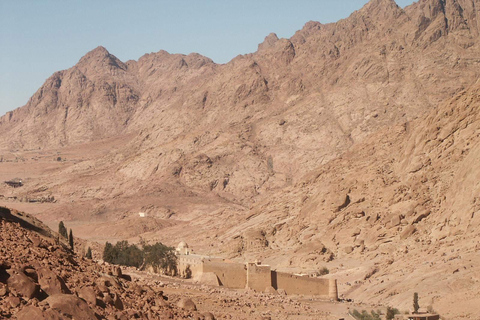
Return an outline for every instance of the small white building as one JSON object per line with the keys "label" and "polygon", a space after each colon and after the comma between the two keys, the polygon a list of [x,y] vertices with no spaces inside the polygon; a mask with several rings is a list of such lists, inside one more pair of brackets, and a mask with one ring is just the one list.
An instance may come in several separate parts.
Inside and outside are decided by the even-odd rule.
{"label": "small white building", "polygon": [[191,250],[186,242],[182,241],[177,246],[176,251],[177,255],[188,255],[193,252]]}

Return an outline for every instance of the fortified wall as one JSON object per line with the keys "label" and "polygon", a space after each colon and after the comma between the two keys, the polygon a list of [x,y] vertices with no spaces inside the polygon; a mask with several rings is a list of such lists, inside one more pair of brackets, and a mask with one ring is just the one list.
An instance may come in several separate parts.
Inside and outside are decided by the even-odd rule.
{"label": "fortified wall", "polygon": [[178,264],[177,266],[179,275],[186,278],[193,278],[198,281],[209,284],[223,286],[236,289],[243,289],[247,288],[262,292],[272,288],[276,290],[282,289],[288,294],[309,295],[313,295],[335,300],[338,300],[338,296],[337,283],[336,279],[313,278],[308,276],[297,275],[271,270],[271,266],[254,263],[238,263],[219,258],[215,258],[192,254],[185,243],[181,243],[183,248],[177,248]]}

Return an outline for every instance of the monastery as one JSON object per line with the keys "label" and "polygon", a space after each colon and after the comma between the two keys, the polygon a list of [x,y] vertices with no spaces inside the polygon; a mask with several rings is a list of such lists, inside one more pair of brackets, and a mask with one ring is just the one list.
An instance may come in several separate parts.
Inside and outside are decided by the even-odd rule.
{"label": "monastery", "polygon": [[185,278],[191,278],[205,284],[221,286],[236,289],[252,289],[259,292],[267,292],[275,290],[282,290],[287,294],[312,295],[319,296],[333,300],[338,300],[337,279],[314,278],[307,276],[297,275],[271,270],[270,266],[257,263],[239,263],[220,258],[209,257],[195,254],[193,252],[183,240],[176,248],[176,252],[178,259],[178,264],[177,266],[179,275]]}

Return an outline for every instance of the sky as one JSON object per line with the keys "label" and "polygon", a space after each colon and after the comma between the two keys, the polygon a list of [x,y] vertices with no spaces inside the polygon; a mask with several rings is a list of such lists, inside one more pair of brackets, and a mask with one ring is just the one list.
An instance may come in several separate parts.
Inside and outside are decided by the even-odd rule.
{"label": "sky", "polygon": [[[369,1],[365,0],[189,0],[87,0],[80,1],[50,0],[0,0],[0,115],[23,106],[53,72],[73,67],[84,54],[100,45],[104,46],[109,52],[123,61],[140,58],[143,54],[165,50],[169,52],[186,54],[196,52],[208,57],[217,63],[226,63],[238,55],[254,52],[268,34],[274,32],[281,38],[289,38],[307,22],[311,20],[323,23],[334,22],[347,17],[354,11],[359,9]],[[404,7],[411,4],[414,0],[395,0],[399,6]]]}

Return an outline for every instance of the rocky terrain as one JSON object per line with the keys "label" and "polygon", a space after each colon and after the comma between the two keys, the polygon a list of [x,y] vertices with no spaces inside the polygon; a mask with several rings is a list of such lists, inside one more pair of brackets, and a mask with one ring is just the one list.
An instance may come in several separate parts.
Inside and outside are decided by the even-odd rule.
{"label": "rocky terrain", "polygon": [[57,234],[30,215],[1,207],[0,212],[0,250],[1,254],[0,267],[0,318],[5,319],[111,319],[270,319],[336,319],[336,315],[345,315],[349,306],[312,299],[303,301],[300,297],[288,297],[275,294],[248,292],[211,287],[146,273],[129,268],[123,271],[117,266],[111,266],[83,258],[69,249]]}
{"label": "rocky terrain", "polygon": [[53,74],[24,106],[0,118],[0,179],[23,178],[24,187],[0,186],[0,203],[34,214],[53,228],[62,219],[81,237],[90,241],[157,240],[173,245],[184,239],[199,252],[243,260],[260,260],[280,269],[308,273],[326,266],[339,281],[339,291],[347,298],[374,303],[388,304],[404,310],[410,309],[413,292],[419,292],[421,305],[428,306],[453,319],[474,318],[480,289],[478,274],[479,226],[479,118],[479,2],[475,0],[421,0],[403,9],[392,0],[373,0],[347,18],[331,25],[310,21],[290,39],[280,39],[274,34],[268,35],[255,53],[239,56],[222,66],[199,54],[175,55],[162,51],[145,55],[137,61],[122,62],[101,46],[88,53],[74,67]]}

